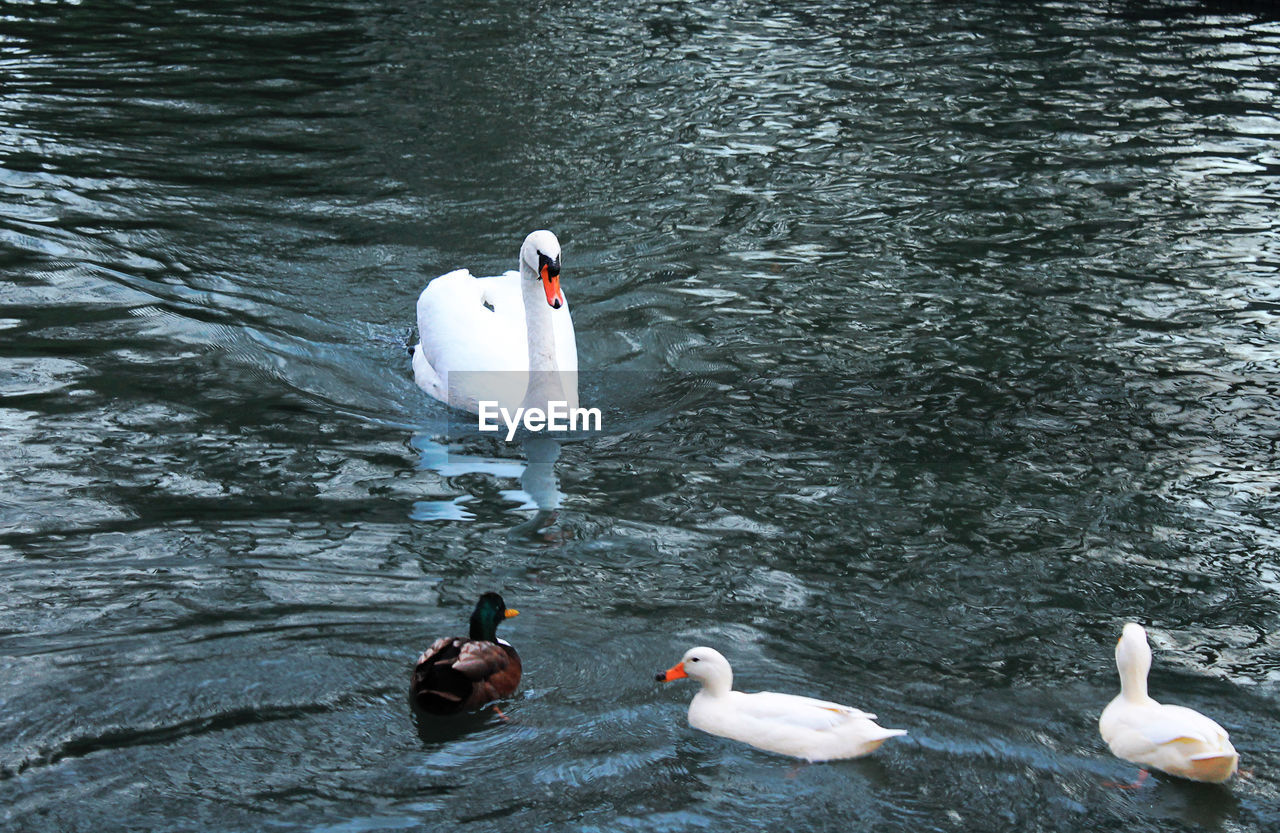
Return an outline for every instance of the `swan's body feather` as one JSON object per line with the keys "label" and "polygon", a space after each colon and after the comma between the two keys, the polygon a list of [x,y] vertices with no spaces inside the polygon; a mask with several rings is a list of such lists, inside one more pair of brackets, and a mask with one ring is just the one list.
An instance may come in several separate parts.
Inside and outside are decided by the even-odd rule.
{"label": "swan's body feather", "polygon": [[[431,396],[454,406],[476,411],[478,400],[491,399],[513,409],[521,405],[533,371],[554,371],[560,378],[569,407],[577,407],[576,382],[577,361],[576,338],[567,300],[560,294],[560,306],[554,309],[547,303],[532,264],[527,275],[515,270],[493,277],[475,277],[466,269],[457,269],[431,280],[419,295],[416,306],[419,343],[414,347],[412,363],[416,383]],[[559,244],[549,232],[533,232],[522,249],[522,260],[534,240],[549,249],[553,247],[558,277]],[[529,316],[538,316],[540,331],[530,337]]]}

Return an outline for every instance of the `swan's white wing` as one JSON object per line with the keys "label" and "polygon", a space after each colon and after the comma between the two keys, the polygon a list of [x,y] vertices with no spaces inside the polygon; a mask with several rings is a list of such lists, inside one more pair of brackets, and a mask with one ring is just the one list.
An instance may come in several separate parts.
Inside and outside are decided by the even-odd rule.
{"label": "swan's white wing", "polygon": [[853,718],[875,719],[874,715],[836,703],[800,696],[769,692],[748,693],[734,692],[737,696],[734,705],[741,713],[756,719],[788,724],[793,726],[817,730],[832,729]]}
{"label": "swan's white wing", "polygon": [[[519,273],[515,271],[508,271],[502,275],[478,279],[476,282],[480,290],[483,302],[493,307],[493,314],[501,321],[519,321],[522,332],[525,326],[525,315]],[[521,343],[525,350],[527,357],[527,343]]]}
{"label": "swan's white wing", "polygon": [[463,269],[440,276],[429,283],[418,299],[417,308],[420,342],[424,356],[436,373],[447,382],[448,373],[460,371],[527,371],[528,354],[523,307],[519,296],[518,273],[510,272],[502,276],[478,279]]}

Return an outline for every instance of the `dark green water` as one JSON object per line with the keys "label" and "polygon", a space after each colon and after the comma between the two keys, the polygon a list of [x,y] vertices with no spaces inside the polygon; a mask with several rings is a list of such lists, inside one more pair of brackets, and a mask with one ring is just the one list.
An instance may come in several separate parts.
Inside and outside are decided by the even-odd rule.
{"label": "dark green water", "polygon": [[[429,2],[83,3],[0,6],[0,824],[6,831],[295,830],[1265,831],[1280,828],[1280,528],[1280,232],[1280,23],[1253,10],[1214,12],[1197,3]],[[476,440],[440,445],[440,409],[413,385],[404,348],[415,296],[430,277],[461,265],[483,275],[513,267],[521,238],[536,226],[559,233],[582,363],[619,417],[614,430],[561,449],[555,518],[525,508],[520,450]],[[689,729],[683,713],[693,687],[652,683],[652,674],[704,642],[730,656],[740,686],[808,693],[865,708],[911,733],[864,760],[806,767]],[[1156,649],[1153,695],[1206,710],[1230,731],[1249,774],[1220,789],[1162,779],[1136,793],[1105,786],[1134,776],[1098,739],[1095,719],[1117,688],[1111,648],[1126,619],[1147,623]],[[461,631],[478,592],[494,588],[523,614],[504,628],[527,669],[507,726],[488,719],[421,737],[404,702],[411,660],[435,636]]]}

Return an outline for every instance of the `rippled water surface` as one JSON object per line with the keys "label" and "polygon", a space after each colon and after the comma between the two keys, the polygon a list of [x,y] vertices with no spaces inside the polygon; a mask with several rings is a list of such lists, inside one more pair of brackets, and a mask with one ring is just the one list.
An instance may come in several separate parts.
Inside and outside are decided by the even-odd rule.
{"label": "rippled water surface", "polygon": [[[1280,22],[1258,8],[1179,2],[472,2],[82,3],[0,7],[0,821],[7,831],[194,830],[1274,830],[1280,828],[1280,527],[1280,336]],[[405,349],[415,295],[430,277],[461,265],[485,275],[512,267],[523,234],[539,226],[559,233],[584,374],[612,429],[540,455],[485,438],[445,439],[441,410],[413,385]],[[775,688],[850,702],[911,733],[863,760],[806,767],[689,729],[683,713],[693,687],[651,677],[702,642],[729,655],[741,688]],[[1156,652],[1153,694],[1208,711],[1233,734],[1246,772],[1225,789],[1159,778],[1141,791],[1115,789],[1135,774],[1097,738],[1096,717],[1116,690],[1113,641],[1128,618],[1148,624]],[[404,700],[411,661],[432,637],[462,631],[477,594],[492,587],[523,613],[503,630],[524,656],[525,679],[504,726],[489,715],[448,727],[415,725]]]}

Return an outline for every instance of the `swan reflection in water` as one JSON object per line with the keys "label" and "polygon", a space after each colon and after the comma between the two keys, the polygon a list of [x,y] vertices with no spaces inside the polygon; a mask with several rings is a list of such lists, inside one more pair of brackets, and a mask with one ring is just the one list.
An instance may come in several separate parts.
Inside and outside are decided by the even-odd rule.
{"label": "swan reflection in water", "polygon": [[[583,438],[601,430],[600,410],[579,408],[577,373],[551,371],[478,373],[455,371],[449,375],[450,390],[459,392],[458,398],[450,397],[451,403],[463,401],[477,407],[451,408],[444,414],[443,439],[418,436],[412,442],[421,454],[419,468],[434,470],[446,479],[466,474],[486,474],[496,478],[519,481],[520,488],[501,490],[502,498],[518,503],[517,510],[536,510],[532,518],[512,529],[512,535],[555,541],[558,534],[545,531],[555,524],[563,497],[555,471],[563,440]],[[478,499],[474,495],[466,494],[447,500],[416,502],[411,517],[415,520],[474,520],[465,505]],[[454,439],[473,447],[475,437],[491,437],[509,445],[519,441],[525,462],[502,457],[466,454],[457,450]],[[520,415],[539,414],[532,423]],[[586,412],[594,412],[594,422]]]}
{"label": "swan reflection in water", "polygon": [[[518,504],[509,511],[534,511],[534,516],[512,528],[512,535],[546,538],[545,530],[555,524],[563,497],[554,467],[560,455],[560,441],[553,438],[529,435],[521,442],[525,460],[463,454],[449,449],[449,445],[425,435],[418,435],[410,442],[420,455],[418,468],[435,472],[443,478],[452,478],[467,474],[482,474],[503,480],[518,481],[520,488],[502,489],[499,493],[503,499]],[[413,520],[444,520],[467,521],[476,519],[466,505],[478,499],[476,495],[467,493],[448,499],[415,501],[410,516]]]}

